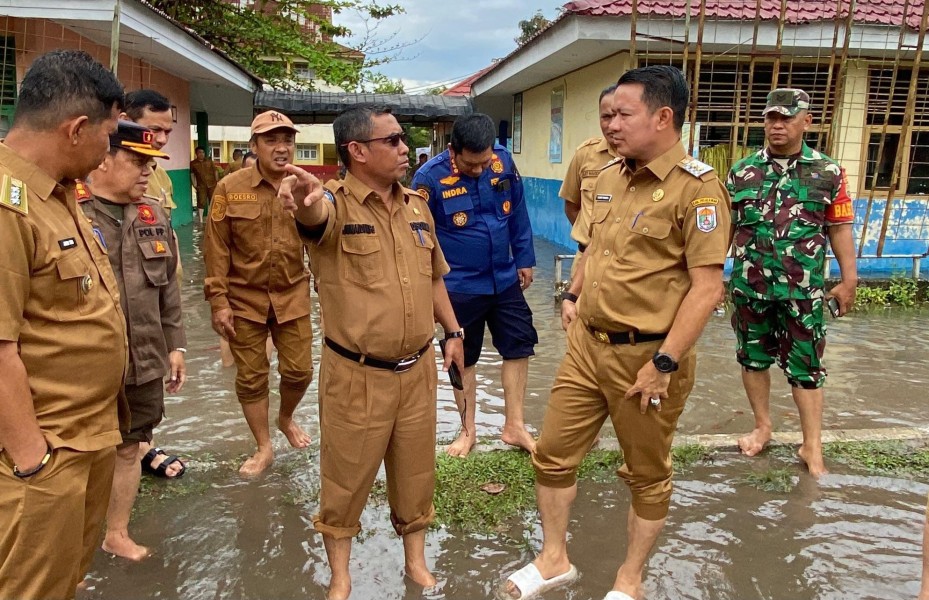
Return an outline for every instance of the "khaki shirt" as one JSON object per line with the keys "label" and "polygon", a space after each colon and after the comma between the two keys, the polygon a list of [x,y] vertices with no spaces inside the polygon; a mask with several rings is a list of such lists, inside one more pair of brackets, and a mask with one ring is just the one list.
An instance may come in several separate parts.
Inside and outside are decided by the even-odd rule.
{"label": "khaki shirt", "polygon": [[196,158],[190,162],[190,169],[194,178],[194,186],[198,188],[211,188],[217,185],[217,177],[215,164],[211,158],[206,158],[202,160]]}
{"label": "khaki shirt", "polygon": [[589,139],[579,146],[569,165],[560,191],[559,196],[569,202],[579,205],[580,210],[571,231],[571,237],[581,245],[586,246],[590,244],[590,219],[594,203],[594,192],[598,175],[603,167],[617,156],[604,138],[597,137]]}
{"label": "khaki shirt", "polygon": [[161,166],[156,164],[150,177],[147,190],[145,196],[154,199],[159,202],[161,206],[169,211],[176,209],[177,206],[173,198],[173,183],[167,171]]}
{"label": "khaki shirt", "polygon": [[325,228],[319,237],[308,236],[312,265],[319,287],[320,304],[325,315],[325,336],[347,349],[377,358],[394,359],[409,355],[419,350],[434,337],[433,281],[441,278],[449,269],[435,236],[435,225],[426,201],[416,192],[395,183],[391,209],[369,188],[350,173],[342,180],[330,180],[326,185],[331,202],[324,201],[329,215]]}
{"label": "khaki shirt", "polygon": [[665,333],[669,331],[679,307],[690,287],[689,268],[724,264],[730,241],[730,197],[712,168],[687,156],[681,144],[677,145],[638,170],[620,158],[604,168],[597,180],[592,217],[593,239],[586,252],[587,258],[578,309],[579,317],[586,326],[605,331],[636,331],[644,333]]}
{"label": "khaki shirt", "polygon": [[204,255],[206,270],[204,290],[213,312],[230,307],[236,316],[256,322],[265,323],[273,310],[277,322],[282,323],[308,315],[310,311],[308,279],[304,266],[303,242],[298,233],[293,215],[284,210],[273,185],[262,177],[259,168],[241,170],[222,179],[214,192],[204,238]]}
{"label": "khaki shirt", "polygon": [[178,259],[175,253],[176,244],[174,232],[167,216],[157,202],[146,199],[122,206],[122,218],[117,219],[98,197],[80,203],[81,208],[92,224],[95,233],[104,243],[120,289],[121,306],[127,321],[129,345],[129,368],[126,384],[139,385],[164,377],[169,372],[168,351],[187,346],[182,322],[181,299],[176,275]]}
{"label": "khaki shirt", "polygon": [[243,168],[241,162],[233,162],[228,163],[226,174],[228,175],[238,171]]}
{"label": "khaki shirt", "polygon": [[65,447],[80,451],[94,451],[121,443],[120,422],[128,429],[128,407],[121,393],[127,358],[126,328],[120,305],[118,286],[102,245],[96,239],[88,221],[78,210],[73,182],[61,186],[38,167],[0,143],[0,284],[0,340],[16,342],[28,376],[34,410],[42,432],[53,447]]}

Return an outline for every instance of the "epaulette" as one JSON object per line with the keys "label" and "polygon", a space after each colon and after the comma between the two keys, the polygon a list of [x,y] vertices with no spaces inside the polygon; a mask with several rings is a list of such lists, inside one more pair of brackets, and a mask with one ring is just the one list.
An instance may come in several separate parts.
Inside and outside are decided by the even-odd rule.
{"label": "epaulette", "polygon": [[7,208],[24,215],[28,215],[28,207],[27,188],[25,183],[19,179],[7,174],[3,174],[0,184],[0,206]]}
{"label": "epaulette", "polygon": [[713,167],[689,156],[687,156],[678,163],[678,166],[695,177],[700,178],[704,175],[713,171]]}
{"label": "epaulette", "polygon": [[600,169],[601,171],[618,163],[622,161],[623,161],[623,157],[615,157],[607,163]]}
{"label": "epaulette", "polygon": [[577,147],[578,151],[579,150],[584,147],[599,144],[603,138],[599,137],[594,137],[586,140]]}
{"label": "epaulette", "polygon": [[75,180],[75,194],[77,202],[81,203],[83,202],[90,201],[93,197],[83,181],[79,180]]}

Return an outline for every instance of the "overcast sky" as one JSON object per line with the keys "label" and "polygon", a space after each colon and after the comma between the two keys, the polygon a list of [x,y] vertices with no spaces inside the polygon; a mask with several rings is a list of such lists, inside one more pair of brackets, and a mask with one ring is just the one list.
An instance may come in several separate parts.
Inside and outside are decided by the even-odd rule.
{"label": "overcast sky", "polygon": [[[455,83],[490,64],[493,59],[504,57],[516,48],[514,39],[519,33],[518,22],[531,17],[537,10],[541,10],[547,19],[554,19],[565,0],[466,0],[453,2],[444,0],[391,0],[405,8],[405,14],[387,19],[381,24],[376,34],[380,39],[395,34],[395,41],[402,44],[420,41],[401,51],[408,59],[380,66],[376,69],[393,79],[402,79],[407,93],[424,91],[424,86]],[[363,34],[365,28],[357,13],[348,12],[334,17],[335,23],[345,25],[358,35]]]}

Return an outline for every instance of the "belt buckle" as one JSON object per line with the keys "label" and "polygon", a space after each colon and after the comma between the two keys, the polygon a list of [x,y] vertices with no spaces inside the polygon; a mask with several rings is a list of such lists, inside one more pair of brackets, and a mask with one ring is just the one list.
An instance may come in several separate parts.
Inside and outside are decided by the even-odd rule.
{"label": "belt buckle", "polygon": [[604,343],[609,343],[610,339],[608,333],[600,331],[594,331],[594,335],[597,340]]}
{"label": "belt buckle", "polygon": [[411,369],[416,363],[418,361],[419,355],[412,355],[399,361],[394,369],[394,373],[402,373],[407,371]]}

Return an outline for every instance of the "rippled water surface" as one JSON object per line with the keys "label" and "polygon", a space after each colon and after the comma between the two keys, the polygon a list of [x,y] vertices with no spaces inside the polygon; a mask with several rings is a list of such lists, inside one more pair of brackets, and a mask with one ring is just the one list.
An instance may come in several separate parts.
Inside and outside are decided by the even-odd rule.
{"label": "rippled water surface", "polygon": [[[241,481],[235,470],[253,444],[233,391],[234,370],[220,367],[217,338],[209,326],[209,307],[201,298],[202,269],[197,232],[181,228],[189,381],[181,395],[167,399],[167,418],[155,434],[158,445],[193,459],[183,482],[154,482],[159,486],[183,485],[187,493],[165,500],[142,497],[130,528],[135,538],[155,552],[144,564],[130,564],[97,552],[86,599],[226,599],[324,599],[328,574],[321,539],[313,533],[310,518],[316,508],[318,450],[292,451],[281,434],[276,435],[277,461],[266,476],[253,481]],[[645,595],[655,599],[769,599],[914,598],[918,590],[921,527],[928,485],[908,480],[851,474],[838,468],[818,485],[796,467],[794,490],[785,494],[760,491],[743,483],[746,474],[768,468],[768,457],[750,460],[723,452],[715,461],[678,473],[670,517],[646,572]],[[929,382],[929,314],[878,312],[847,317],[830,323],[825,428],[851,429],[929,424],[925,391]],[[427,556],[442,585],[426,597],[457,599],[489,598],[502,576],[532,558],[542,537],[534,514],[499,534],[486,537],[438,528],[428,534]],[[572,514],[570,553],[582,575],[576,586],[544,595],[545,599],[600,599],[610,587],[624,552],[628,492],[620,482],[584,482]],[[752,421],[733,356],[734,339],[726,317],[713,317],[700,343],[697,383],[679,427],[682,433],[738,434],[751,428]],[[385,506],[371,505],[363,517],[363,533],[353,548],[354,599],[420,598],[423,591],[402,578],[402,545],[394,536]],[[538,241],[539,273],[527,294],[541,341],[531,362],[525,419],[534,432],[540,427],[553,375],[564,352],[564,339],[552,299],[554,246]],[[495,438],[504,419],[499,358],[488,346],[478,366],[478,434]],[[777,429],[795,431],[800,427],[787,384],[775,374],[771,405]],[[452,440],[459,419],[445,375],[439,378],[439,440]],[[317,436],[316,380],[297,414],[315,440]]]}

